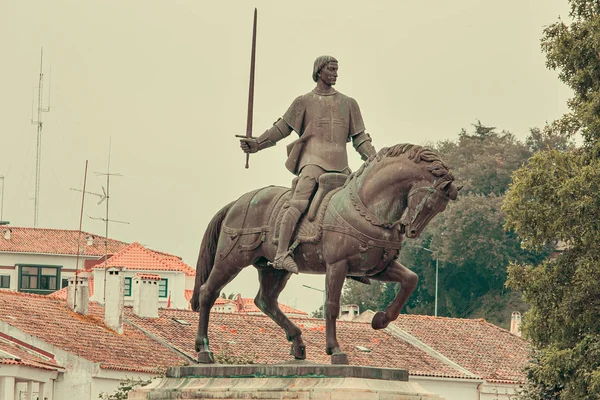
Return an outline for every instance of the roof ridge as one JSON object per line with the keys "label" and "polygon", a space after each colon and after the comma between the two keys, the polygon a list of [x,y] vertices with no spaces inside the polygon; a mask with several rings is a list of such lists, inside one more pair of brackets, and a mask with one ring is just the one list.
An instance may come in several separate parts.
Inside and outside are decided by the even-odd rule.
{"label": "roof ridge", "polygon": [[44,298],[49,298],[53,300],[57,300],[54,298],[49,297],[49,295],[45,295],[33,293],[14,291],[16,290],[4,290],[0,292],[4,295],[8,295],[25,297]]}
{"label": "roof ridge", "polygon": [[521,337],[513,334],[508,330],[506,329],[491,323],[482,318],[480,319],[483,324],[484,324],[502,332],[509,335],[509,336],[518,338],[525,342],[529,344],[529,342]]}
{"label": "roof ridge", "polygon": [[[24,230],[45,231],[68,232],[78,233],[80,230],[78,229],[53,228],[42,228],[28,227],[24,227],[8,225],[4,225],[3,228],[7,228],[12,230],[19,229]],[[106,238],[103,235],[90,232],[81,230],[81,232],[86,234],[93,235],[99,237]],[[117,241],[123,243],[128,243],[111,237],[107,239]]]}
{"label": "roof ridge", "polygon": [[391,322],[384,330],[394,337],[398,338],[415,347],[445,364],[457,370],[471,378],[482,379],[481,377],[474,374],[456,362],[450,359],[434,349],[416,337],[392,323]]}

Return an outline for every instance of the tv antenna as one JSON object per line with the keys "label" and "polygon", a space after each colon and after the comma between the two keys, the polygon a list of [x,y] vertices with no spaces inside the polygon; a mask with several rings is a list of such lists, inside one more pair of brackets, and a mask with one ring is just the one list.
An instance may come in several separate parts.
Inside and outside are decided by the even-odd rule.
{"label": "tv antenna", "polygon": [[43,107],[43,46],[41,50],[39,80],[37,90],[38,99],[37,114],[37,120],[34,120],[33,109],[33,98],[35,95],[35,87],[34,90],[34,96],[32,96],[32,114],[31,123],[37,125],[37,136],[36,159],[36,171],[34,197],[34,228],[37,228],[38,224],[39,210],[39,194],[40,186],[41,164],[42,138],[42,127],[43,129],[42,113],[50,111],[50,100],[51,78],[51,70],[50,73],[48,99],[48,107]]}
{"label": "tv antenna", "polygon": [[124,176],[119,173],[111,173],[110,170],[111,144],[111,139],[109,139],[109,144],[107,168],[107,172],[94,172],[98,176],[106,176],[106,188],[102,187],[103,194],[93,193],[94,195],[102,197],[98,204],[100,204],[106,199],[105,217],[97,217],[87,216],[91,219],[104,221],[105,225],[105,244],[104,267],[104,285],[103,302],[105,305],[106,293],[106,277],[108,253],[108,243],[109,223],[114,222],[114,223],[129,224],[129,222],[109,219],[110,182],[110,176]]}

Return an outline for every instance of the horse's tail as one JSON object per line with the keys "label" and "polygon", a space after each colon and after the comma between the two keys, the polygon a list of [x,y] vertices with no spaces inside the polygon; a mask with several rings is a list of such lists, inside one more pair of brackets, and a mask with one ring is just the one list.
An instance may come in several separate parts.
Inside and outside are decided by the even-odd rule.
{"label": "horse's tail", "polygon": [[207,280],[213,268],[221,226],[228,212],[235,202],[232,202],[221,209],[211,220],[205,232],[201,245],[196,268],[196,278],[192,297],[190,301],[192,310],[199,311],[200,303],[200,288]]}

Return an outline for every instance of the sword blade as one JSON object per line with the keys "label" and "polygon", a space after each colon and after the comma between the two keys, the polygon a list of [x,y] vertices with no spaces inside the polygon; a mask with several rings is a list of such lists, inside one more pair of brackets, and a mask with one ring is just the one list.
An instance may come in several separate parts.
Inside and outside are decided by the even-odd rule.
{"label": "sword blade", "polygon": [[[254,11],[253,26],[252,45],[251,56],[250,75],[249,86],[248,107],[247,120],[246,137],[252,137],[253,117],[253,109],[254,87],[255,65],[256,43],[257,15],[257,7]],[[246,155],[246,160],[245,169],[249,168],[249,152]]]}

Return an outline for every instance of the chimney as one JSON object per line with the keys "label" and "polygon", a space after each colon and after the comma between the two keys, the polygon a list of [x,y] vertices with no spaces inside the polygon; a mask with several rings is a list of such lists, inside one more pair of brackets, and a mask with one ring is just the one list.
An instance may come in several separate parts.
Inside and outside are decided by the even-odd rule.
{"label": "chimney", "polygon": [[516,336],[521,337],[521,316],[520,312],[516,311],[514,311],[511,316],[511,318],[510,333]]}
{"label": "chimney", "polygon": [[11,239],[11,229],[9,228],[5,230],[4,235],[4,239],[9,240]]}
{"label": "chimney", "polygon": [[105,305],[104,303],[105,311],[104,323],[109,327],[120,334],[123,334],[123,318],[124,296],[124,280],[123,267],[111,267],[106,270]]}
{"label": "chimney", "polygon": [[347,321],[351,321],[356,318],[359,314],[359,306],[355,304],[350,304],[346,305],[342,305],[340,308],[340,313],[338,317],[338,319]]}
{"label": "chimney", "polygon": [[67,306],[72,310],[83,315],[88,315],[89,291],[89,277],[78,275],[78,278],[72,277],[68,278],[67,297]]}
{"label": "chimney", "polygon": [[87,235],[86,238],[87,242],[87,246],[92,246],[93,244],[93,236],[91,235]]}
{"label": "chimney", "polygon": [[158,318],[158,313],[159,283],[161,280],[161,276],[154,274],[146,274],[138,273],[133,279],[132,283],[133,307],[134,314],[142,318]]}

